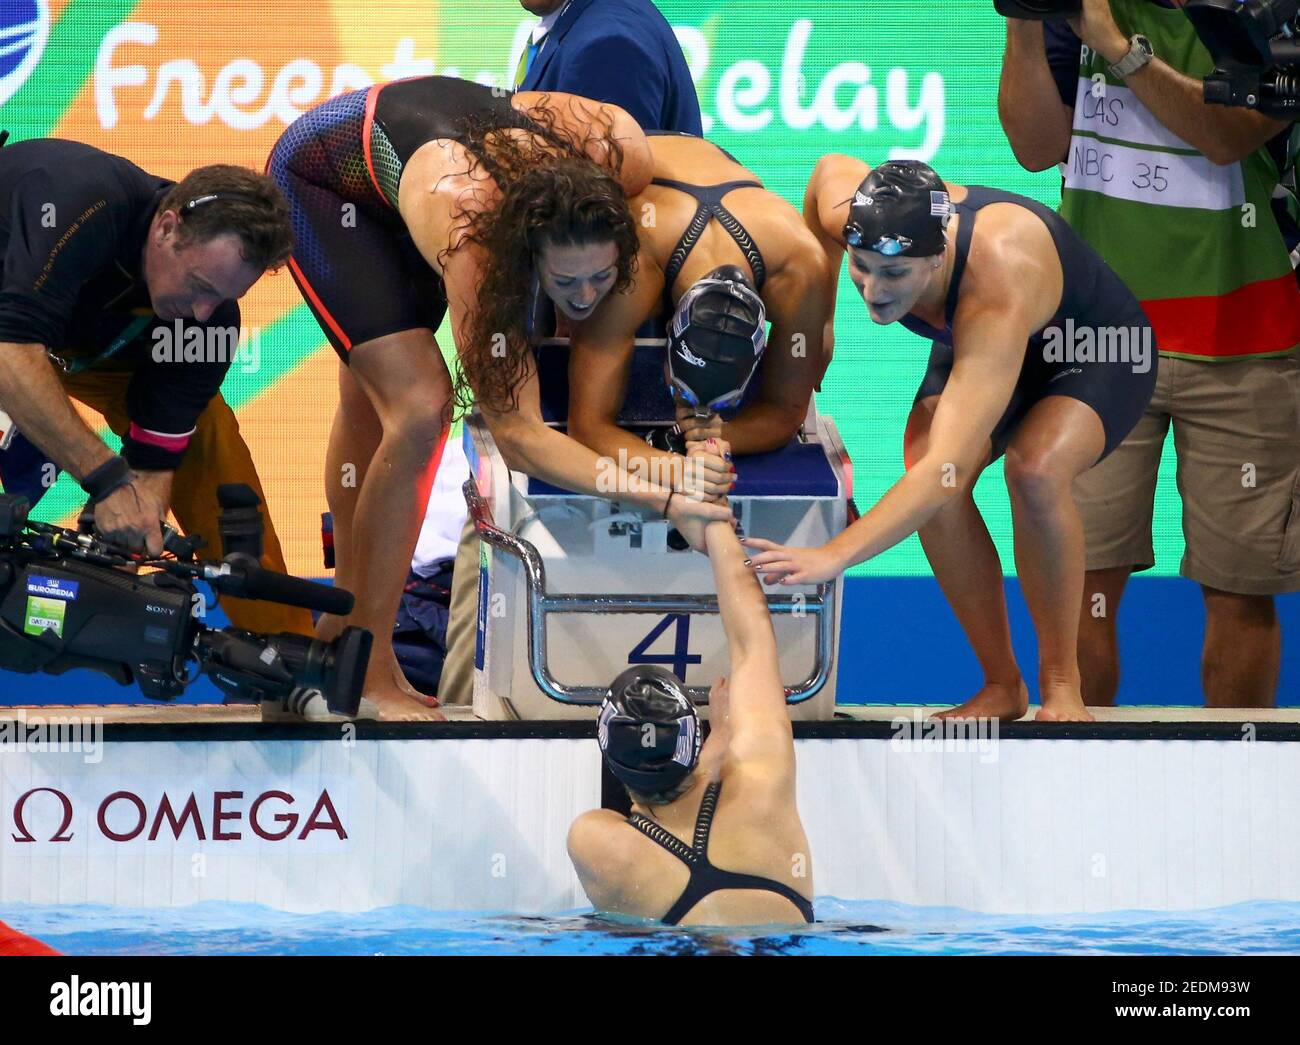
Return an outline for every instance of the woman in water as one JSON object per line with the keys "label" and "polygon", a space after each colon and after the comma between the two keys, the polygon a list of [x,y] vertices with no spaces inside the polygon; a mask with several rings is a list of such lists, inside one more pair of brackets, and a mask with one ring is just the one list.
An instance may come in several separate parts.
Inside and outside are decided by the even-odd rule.
{"label": "woman in water", "polygon": [[714,685],[709,698],[711,734],[702,746],[699,720],[682,681],[662,666],[632,666],[614,681],[599,714],[598,738],[606,766],[624,785],[633,803],[631,818],[603,808],[582,814],[570,827],[568,849],[584,889],[597,910],[662,921],[667,924],[714,925],[804,924],[813,921],[813,883],[809,848],[796,803],[794,742],[779,667],[775,637],[765,597],[730,524],[691,520],[682,531],[694,546],[703,543],[711,560],[730,653],[730,676]]}

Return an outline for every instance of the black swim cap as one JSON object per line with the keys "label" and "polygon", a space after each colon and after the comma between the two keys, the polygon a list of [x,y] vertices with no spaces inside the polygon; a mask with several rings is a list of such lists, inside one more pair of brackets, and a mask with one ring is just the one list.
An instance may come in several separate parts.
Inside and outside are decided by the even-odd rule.
{"label": "black swim cap", "polygon": [[843,232],[846,243],[852,248],[871,250],[887,256],[901,255],[923,257],[939,254],[945,249],[944,232],[953,209],[946,187],[935,171],[924,162],[910,161],[889,161],[872,170],[855,192]]}
{"label": "black swim cap", "polygon": [[643,795],[655,795],[668,791],[687,777],[698,762],[702,739],[698,715],[682,682],[674,673],[656,665],[636,665],[627,669],[614,680],[601,707],[598,722],[598,740],[603,757],[612,774],[628,787]]}
{"label": "black swim cap", "polygon": [[701,413],[715,412],[738,404],[761,359],[767,343],[766,316],[763,301],[741,268],[723,265],[698,281],[681,297],[670,325],[665,377],[670,386]]}

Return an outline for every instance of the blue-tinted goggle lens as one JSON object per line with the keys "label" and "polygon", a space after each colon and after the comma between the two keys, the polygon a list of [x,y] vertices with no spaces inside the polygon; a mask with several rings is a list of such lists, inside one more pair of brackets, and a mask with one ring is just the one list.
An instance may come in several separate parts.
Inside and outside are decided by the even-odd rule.
{"label": "blue-tinted goggle lens", "polygon": [[867,245],[865,234],[861,227],[855,223],[850,223],[845,226],[844,234],[847,245],[856,249],[869,249],[877,253],[887,256],[897,256],[910,247],[913,241],[906,236],[880,237],[873,244]]}

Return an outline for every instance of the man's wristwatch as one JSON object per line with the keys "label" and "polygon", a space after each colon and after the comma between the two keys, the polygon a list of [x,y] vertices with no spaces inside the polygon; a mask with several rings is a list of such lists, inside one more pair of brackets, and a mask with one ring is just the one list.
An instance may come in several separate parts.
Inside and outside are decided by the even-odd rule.
{"label": "man's wristwatch", "polygon": [[1147,36],[1136,34],[1130,38],[1130,48],[1127,54],[1118,62],[1109,66],[1110,73],[1116,77],[1122,79],[1140,69],[1150,62],[1155,56],[1153,47]]}

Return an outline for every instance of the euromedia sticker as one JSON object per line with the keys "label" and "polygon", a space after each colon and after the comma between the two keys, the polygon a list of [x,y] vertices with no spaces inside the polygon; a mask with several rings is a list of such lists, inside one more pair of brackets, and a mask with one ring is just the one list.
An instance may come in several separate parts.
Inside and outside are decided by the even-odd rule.
{"label": "euromedia sticker", "polygon": [[38,636],[51,629],[59,638],[63,637],[67,601],[77,599],[79,582],[53,577],[33,575],[28,576],[26,587],[28,596],[24,628],[24,634]]}

